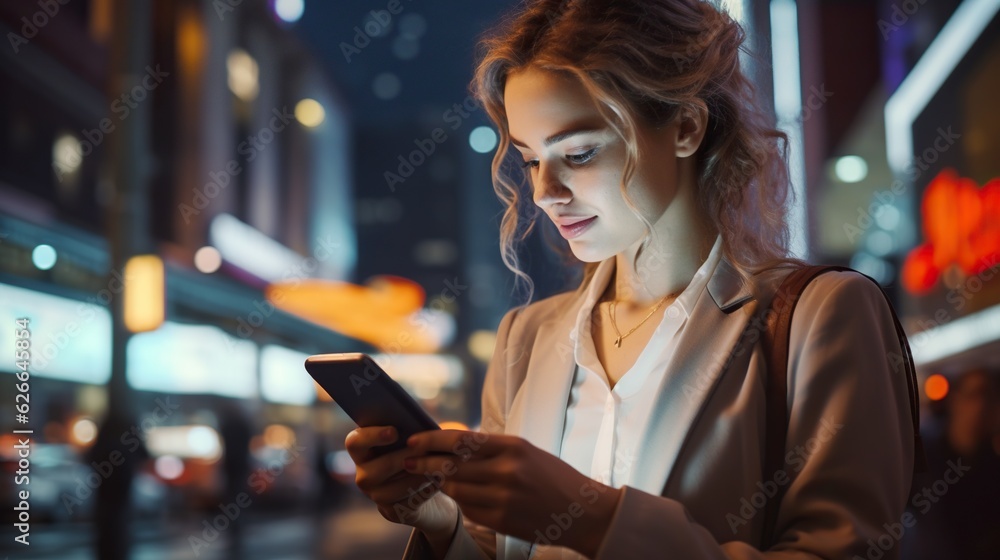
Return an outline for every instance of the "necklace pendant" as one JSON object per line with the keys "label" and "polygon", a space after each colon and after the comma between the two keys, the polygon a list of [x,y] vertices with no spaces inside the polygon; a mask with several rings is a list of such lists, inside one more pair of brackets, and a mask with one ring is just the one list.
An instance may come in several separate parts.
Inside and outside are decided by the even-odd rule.
{"label": "necklace pendant", "polygon": [[621,344],[622,338],[623,337],[619,336],[615,339],[615,341],[614,343],[616,347],[620,348]]}

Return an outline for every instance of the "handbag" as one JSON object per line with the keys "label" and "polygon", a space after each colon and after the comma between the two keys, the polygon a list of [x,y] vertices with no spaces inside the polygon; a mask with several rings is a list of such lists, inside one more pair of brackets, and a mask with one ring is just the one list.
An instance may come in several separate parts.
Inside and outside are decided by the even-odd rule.
{"label": "handbag", "polygon": [[[821,274],[833,271],[849,271],[858,273],[867,278],[878,286],[889,307],[903,354],[914,435],[914,473],[926,473],[926,460],[920,435],[919,418],[918,385],[915,368],[907,338],[888,296],[880,284],[869,276],[848,267],[832,265],[811,265],[794,270],[785,277],[768,307],[764,337],[764,349],[767,366],[765,436],[765,477],[771,477],[782,467],[788,424],[787,397],[787,368],[792,315],[797,302],[808,283]],[[766,550],[774,544],[777,513],[786,485],[779,485],[776,495],[765,503],[763,532],[761,550]]]}

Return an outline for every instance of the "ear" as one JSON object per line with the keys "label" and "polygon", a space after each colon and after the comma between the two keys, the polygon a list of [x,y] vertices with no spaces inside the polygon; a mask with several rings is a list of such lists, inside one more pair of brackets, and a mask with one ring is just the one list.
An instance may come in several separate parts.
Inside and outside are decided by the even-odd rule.
{"label": "ear", "polygon": [[676,119],[677,135],[675,142],[677,158],[688,157],[696,153],[705,136],[708,120],[708,111],[707,106],[702,100],[698,99],[692,105],[682,107]]}

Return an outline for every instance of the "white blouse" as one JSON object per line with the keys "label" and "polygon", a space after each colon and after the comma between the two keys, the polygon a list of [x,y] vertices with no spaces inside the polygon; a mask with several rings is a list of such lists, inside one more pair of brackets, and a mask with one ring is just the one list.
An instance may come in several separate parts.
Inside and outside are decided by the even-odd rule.
{"label": "white blouse", "polygon": [[[591,332],[592,312],[599,297],[606,289],[615,269],[615,257],[601,262],[591,280],[585,300],[578,313],[576,327],[569,333],[577,366],[567,402],[565,424],[559,457],[588,477],[617,489],[630,482],[635,446],[641,441],[656,395],[656,389],[666,372],[664,366],[674,351],[674,344],[696,301],[701,296],[721,257],[721,236],[718,236],[706,261],[700,267],[685,290],[668,306],[649,341],[657,341],[646,345],[631,368],[611,388],[597,355]],[[530,557],[537,560],[576,560],[585,558],[568,548],[539,544],[533,547]]]}

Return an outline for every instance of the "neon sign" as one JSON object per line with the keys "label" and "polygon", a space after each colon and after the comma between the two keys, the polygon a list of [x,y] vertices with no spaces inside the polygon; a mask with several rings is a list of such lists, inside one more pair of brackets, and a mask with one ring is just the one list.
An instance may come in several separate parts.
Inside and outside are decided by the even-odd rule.
{"label": "neon sign", "polygon": [[921,206],[923,229],[926,242],[909,253],[903,265],[902,280],[904,288],[915,295],[924,295],[931,291],[944,271],[955,265],[967,276],[977,275],[997,265],[1000,260],[1000,178],[993,179],[980,189],[972,179],[960,177],[956,170],[948,168],[935,177],[925,190]]}

